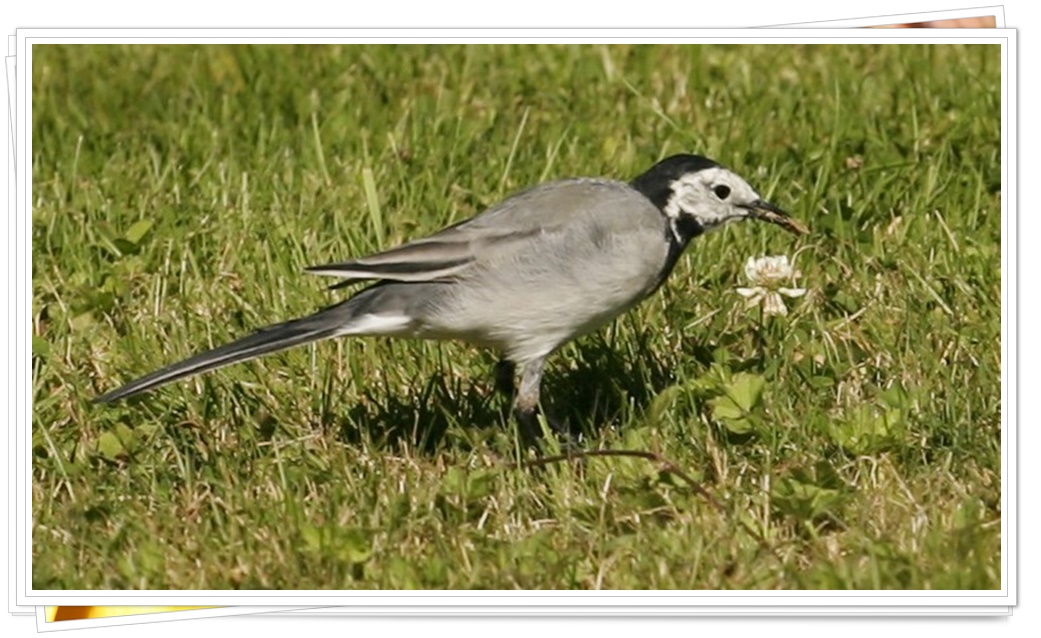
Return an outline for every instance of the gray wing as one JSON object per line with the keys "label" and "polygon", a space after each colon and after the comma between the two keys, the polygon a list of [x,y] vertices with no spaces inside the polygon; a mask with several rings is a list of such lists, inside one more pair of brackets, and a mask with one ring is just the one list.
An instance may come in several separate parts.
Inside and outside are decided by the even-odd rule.
{"label": "gray wing", "polygon": [[339,277],[345,280],[331,287],[340,288],[363,280],[379,280],[409,282],[450,281],[460,278],[491,254],[498,256],[526,248],[533,237],[556,232],[600,206],[642,196],[624,183],[606,180],[574,179],[541,185],[514,195],[492,208],[470,219],[449,227],[429,237],[413,241],[377,254],[345,262],[311,267],[306,269],[310,273]]}

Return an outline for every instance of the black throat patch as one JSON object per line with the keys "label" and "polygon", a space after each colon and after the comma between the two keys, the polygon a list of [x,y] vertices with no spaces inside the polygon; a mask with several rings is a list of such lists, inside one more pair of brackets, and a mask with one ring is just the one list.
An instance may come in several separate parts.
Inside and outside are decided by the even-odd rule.
{"label": "black throat patch", "polygon": [[692,239],[704,233],[705,231],[704,227],[691,216],[681,214],[679,217],[669,220],[670,229],[673,241],[679,245],[679,249],[683,250]]}

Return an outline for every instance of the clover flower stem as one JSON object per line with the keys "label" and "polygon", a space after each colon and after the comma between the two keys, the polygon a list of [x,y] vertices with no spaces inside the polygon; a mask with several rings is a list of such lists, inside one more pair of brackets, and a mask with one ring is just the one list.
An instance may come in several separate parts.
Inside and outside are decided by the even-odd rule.
{"label": "clover flower stem", "polygon": [[760,373],[765,373],[768,367],[767,363],[770,352],[770,345],[778,343],[780,329],[779,322],[770,318],[762,304],[758,311],[757,323],[755,327],[755,346],[758,363],[757,370]]}

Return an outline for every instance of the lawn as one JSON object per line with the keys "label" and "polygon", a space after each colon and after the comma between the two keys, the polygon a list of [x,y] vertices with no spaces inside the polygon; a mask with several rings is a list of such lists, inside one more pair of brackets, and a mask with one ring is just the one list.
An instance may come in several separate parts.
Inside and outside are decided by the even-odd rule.
{"label": "lawn", "polygon": [[[34,46],[32,72],[33,423],[32,428],[32,579],[37,589],[998,589],[1001,585],[1001,443],[1000,48],[995,45],[851,45]],[[493,383],[494,354],[454,343],[348,339],[307,346],[218,371],[113,405],[94,405],[91,398],[175,360],[345,298],[302,268],[387,248],[472,216],[514,191],[545,180],[588,174],[630,179],[666,155],[693,151],[728,165],[813,230],[802,239],[765,224],[739,224],[695,240],[663,289],[613,325],[564,347],[549,362],[543,397],[554,413],[582,431],[587,449],[651,451],[663,462],[618,456],[514,468],[533,454],[522,450]],[[788,254],[808,292],[782,317],[764,316],[738,295],[747,258]]]}

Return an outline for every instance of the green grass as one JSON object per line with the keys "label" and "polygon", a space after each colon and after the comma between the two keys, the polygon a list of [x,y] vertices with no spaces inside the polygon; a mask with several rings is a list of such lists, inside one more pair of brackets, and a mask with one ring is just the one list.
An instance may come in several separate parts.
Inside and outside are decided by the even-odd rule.
{"label": "green grass", "polygon": [[[1000,589],[1000,48],[980,45],[500,46],[36,46],[33,52],[33,285],[32,574],[40,589],[351,589],[356,588],[631,589]],[[744,224],[696,240],[662,291],[609,327],[565,347],[551,361],[543,394],[555,413],[584,430],[589,448],[654,450],[696,479],[724,505],[719,512],[681,480],[644,460],[614,457],[515,471],[516,437],[491,386],[494,355],[456,344],[360,339],[321,343],[219,371],[111,407],[90,404],[95,395],[177,359],[343,298],[302,268],[391,246],[477,213],[514,190],[548,179],[579,175],[633,176],[675,151],[701,153],[731,166],[815,231],[801,240],[768,225]],[[735,294],[747,256],[793,255],[808,295],[792,302],[790,316],[763,320]]]}

